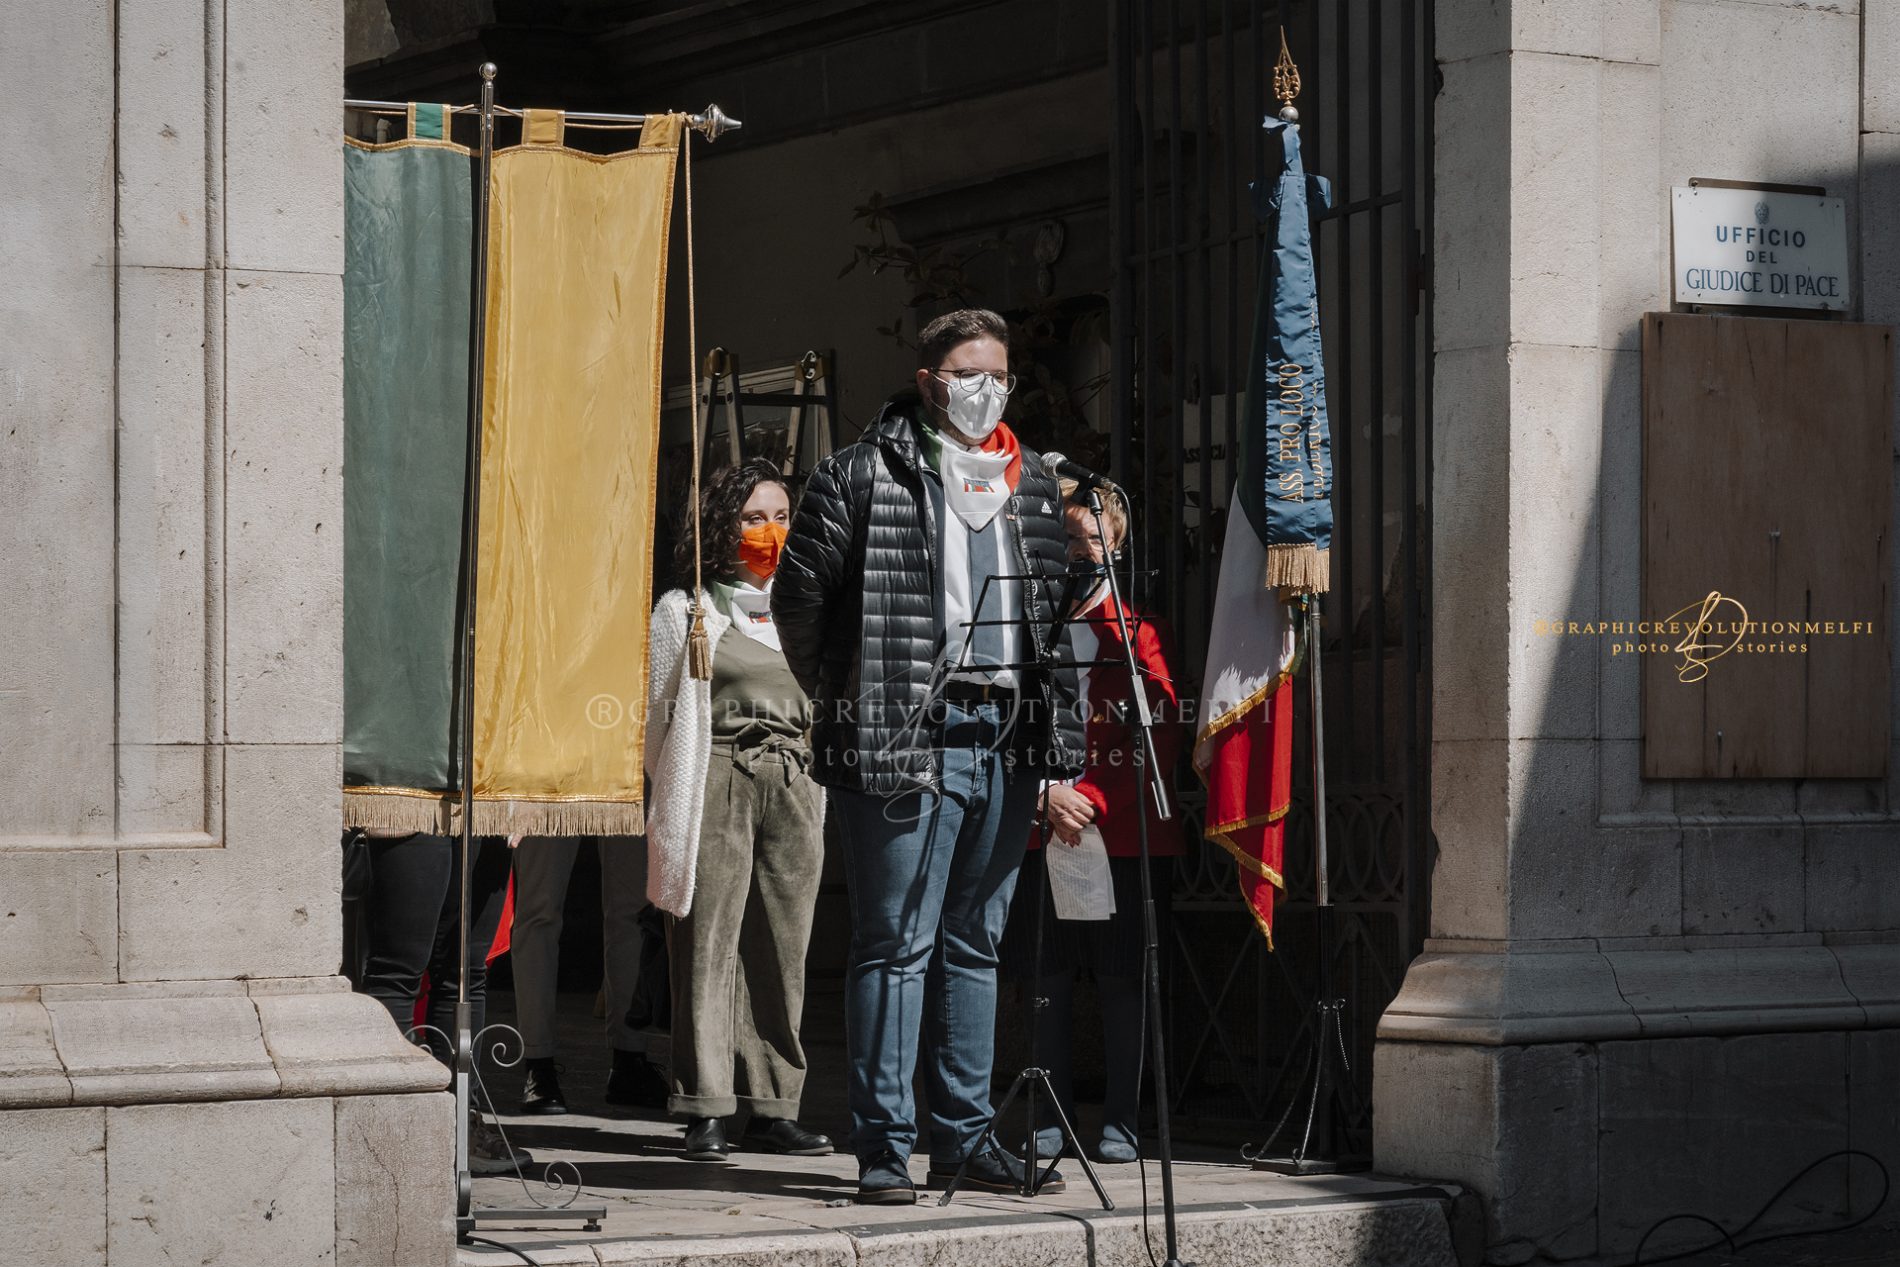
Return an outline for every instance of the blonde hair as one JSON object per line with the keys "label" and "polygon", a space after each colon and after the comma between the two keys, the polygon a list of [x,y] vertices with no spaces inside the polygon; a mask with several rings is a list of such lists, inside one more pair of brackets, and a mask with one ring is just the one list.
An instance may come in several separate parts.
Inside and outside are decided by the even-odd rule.
{"label": "blonde hair", "polygon": [[[1126,540],[1128,532],[1128,520],[1126,507],[1120,494],[1116,490],[1106,487],[1097,489],[1101,499],[1103,519],[1106,526],[1113,535],[1113,540],[1104,542],[1104,547],[1111,551],[1119,548]],[[1080,486],[1077,481],[1067,478],[1060,478],[1058,482],[1064,504],[1075,504],[1073,500]]]}

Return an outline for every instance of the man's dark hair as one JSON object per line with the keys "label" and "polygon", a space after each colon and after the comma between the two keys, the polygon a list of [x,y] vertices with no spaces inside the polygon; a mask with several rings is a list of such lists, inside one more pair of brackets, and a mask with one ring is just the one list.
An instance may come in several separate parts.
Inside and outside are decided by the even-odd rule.
{"label": "man's dark hair", "polygon": [[[736,560],[741,533],[738,517],[757,486],[762,482],[785,483],[774,463],[756,457],[737,466],[722,466],[703,483],[699,505],[701,570],[704,582],[732,576],[736,570]],[[678,584],[690,593],[694,582],[694,558],[693,505],[689,495],[681,512],[674,554],[674,563]]]}
{"label": "man's dark hair", "polygon": [[972,339],[990,337],[1008,347],[1008,324],[1000,315],[987,309],[967,308],[947,313],[929,322],[920,333],[918,351],[920,368],[931,369],[938,367],[953,348]]}

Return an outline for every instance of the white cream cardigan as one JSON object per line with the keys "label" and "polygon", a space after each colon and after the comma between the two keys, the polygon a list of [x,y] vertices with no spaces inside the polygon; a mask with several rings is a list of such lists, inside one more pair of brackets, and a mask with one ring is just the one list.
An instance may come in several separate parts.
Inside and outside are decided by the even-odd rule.
{"label": "white cream cardigan", "polygon": [[[690,624],[688,593],[682,588],[663,594],[652,615],[649,639],[648,706],[644,764],[650,783],[646,812],[648,851],[648,899],[657,907],[676,916],[687,916],[692,902],[711,743],[710,682],[691,678],[687,671],[686,643]],[[731,622],[705,591],[701,593],[706,631],[714,649]]]}

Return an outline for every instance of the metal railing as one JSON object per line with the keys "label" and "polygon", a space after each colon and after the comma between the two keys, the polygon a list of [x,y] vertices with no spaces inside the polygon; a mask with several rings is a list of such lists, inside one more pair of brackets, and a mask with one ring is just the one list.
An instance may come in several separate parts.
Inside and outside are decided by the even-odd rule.
{"label": "metal railing", "polygon": [[[1299,100],[1307,168],[1332,180],[1334,205],[1317,220],[1315,241],[1333,437],[1336,524],[1330,593],[1324,597],[1328,806],[1338,927],[1333,980],[1346,986],[1348,1051],[1369,1105],[1372,1030],[1425,936],[1432,846],[1429,828],[1429,500],[1431,109],[1434,86],[1431,0],[1114,0],[1111,60],[1115,121],[1111,166],[1112,465],[1145,507],[1135,565],[1158,578],[1148,600],[1172,620],[1189,666],[1203,661],[1242,405],[1261,241],[1248,192],[1267,164],[1261,120],[1274,111],[1270,72],[1283,28],[1308,88]],[[1170,1021],[1177,1052],[1176,1101],[1187,1122],[1205,1105],[1231,1123],[1236,1095],[1253,1124],[1273,1121],[1299,1082],[1311,1028],[1310,811],[1300,774],[1287,834],[1288,889],[1276,915],[1277,952],[1269,952],[1241,904],[1230,859],[1211,847],[1178,868]],[[1310,756],[1296,751],[1294,770],[1310,770]]]}

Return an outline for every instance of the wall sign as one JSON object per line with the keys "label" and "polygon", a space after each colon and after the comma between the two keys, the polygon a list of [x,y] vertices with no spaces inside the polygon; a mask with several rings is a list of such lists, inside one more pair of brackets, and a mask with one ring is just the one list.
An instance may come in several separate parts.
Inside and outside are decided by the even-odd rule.
{"label": "wall sign", "polygon": [[1845,312],[1850,307],[1850,276],[1844,198],[1810,194],[1702,185],[1673,188],[1673,292],[1676,303],[1813,309]]}
{"label": "wall sign", "polygon": [[1634,613],[1613,612],[1593,630],[1607,645],[1604,674],[1639,674],[1645,778],[1881,778],[1891,750],[1892,413],[1896,330],[1891,326],[1776,316],[1649,313],[1643,320],[1642,528],[1641,601]]}

